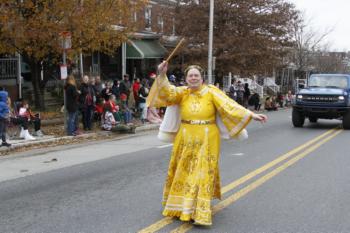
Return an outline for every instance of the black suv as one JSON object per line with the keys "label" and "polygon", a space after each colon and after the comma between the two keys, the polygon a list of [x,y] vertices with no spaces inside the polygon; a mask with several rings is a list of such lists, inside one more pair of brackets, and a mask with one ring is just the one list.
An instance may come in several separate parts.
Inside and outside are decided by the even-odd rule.
{"label": "black suv", "polygon": [[295,103],[293,104],[292,119],[293,125],[296,127],[302,127],[304,124],[305,118],[308,118],[310,122],[317,122],[318,118],[327,119],[342,119],[344,129],[350,129],[350,75],[342,74],[312,74],[309,78],[307,87],[299,91],[296,95]]}

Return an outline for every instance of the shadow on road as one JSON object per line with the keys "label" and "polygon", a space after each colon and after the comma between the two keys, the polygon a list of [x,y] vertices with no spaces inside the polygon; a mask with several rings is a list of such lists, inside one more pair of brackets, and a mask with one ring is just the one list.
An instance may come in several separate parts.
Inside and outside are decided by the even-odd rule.
{"label": "shadow on road", "polygon": [[342,128],[342,122],[339,120],[320,120],[316,123],[312,123],[307,120],[305,120],[305,123],[303,128],[299,128],[302,129],[308,129],[319,130],[332,129],[338,127]]}

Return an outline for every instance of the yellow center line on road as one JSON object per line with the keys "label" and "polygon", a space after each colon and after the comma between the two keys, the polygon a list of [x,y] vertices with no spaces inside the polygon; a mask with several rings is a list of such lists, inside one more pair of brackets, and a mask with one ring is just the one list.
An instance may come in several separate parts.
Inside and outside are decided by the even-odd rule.
{"label": "yellow center line on road", "polygon": [[[337,128],[334,128],[307,142],[292,150],[272,161],[253,171],[233,182],[225,186],[221,189],[222,194],[224,194],[229,191],[251,179],[263,172],[269,169],[279,163],[283,161],[302,150],[319,140],[334,132]],[[152,233],[157,231],[172,223],[174,220],[174,218],[168,217],[164,217],[164,218],[145,228],[140,230],[138,233]]]}
{"label": "yellow center line on road", "polygon": [[221,189],[221,193],[224,194],[229,191],[233,189],[251,179],[263,172],[269,169],[279,163],[287,159],[302,150],[306,148],[317,141],[332,133],[337,129],[335,128],[334,128],[311,140],[292,150],[272,161],[253,171],[233,182],[225,186]]}
{"label": "yellow center line on road", "polygon": [[[303,152],[294,157],[275,169],[248,185],[230,196],[213,207],[213,212],[212,210],[213,215],[232,204],[239,199],[255,189],[263,184],[281,172],[309,154],[330,140],[336,136],[344,130],[340,129],[331,135],[314,145],[310,147]],[[184,233],[188,231],[193,228],[193,224],[184,223],[169,233]]]}

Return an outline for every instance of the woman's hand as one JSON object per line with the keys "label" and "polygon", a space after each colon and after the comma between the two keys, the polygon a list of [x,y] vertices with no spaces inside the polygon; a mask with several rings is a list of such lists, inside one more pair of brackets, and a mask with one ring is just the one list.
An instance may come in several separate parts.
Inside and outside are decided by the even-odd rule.
{"label": "woman's hand", "polygon": [[266,123],[267,121],[267,116],[263,114],[257,114],[253,113],[252,118],[256,121],[258,121],[262,123]]}
{"label": "woman's hand", "polygon": [[159,75],[166,75],[168,67],[168,62],[164,61],[159,65],[158,66],[158,71]]}

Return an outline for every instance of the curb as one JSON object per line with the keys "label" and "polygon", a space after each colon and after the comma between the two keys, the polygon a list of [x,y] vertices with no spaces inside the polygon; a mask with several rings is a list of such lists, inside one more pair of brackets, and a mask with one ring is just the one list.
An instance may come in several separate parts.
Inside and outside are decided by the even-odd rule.
{"label": "curb", "polygon": [[41,121],[41,126],[45,126],[58,124],[62,124],[64,123],[64,119],[62,118],[55,118],[51,119],[46,119]]}
{"label": "curb", "polygon": [[144,131],[152,130],[156,130],[156,129],[158,130],[160,126],[160,124],[148,124],[146,125],[142,125],[138,127],[136,127],[135,132],[136,133]]}
{"label": "curb", "polygon": [[[38,145],[48,143],[57,142],[63,140],[75,139],[80,138],[87,138],[99,135],[104,136],[102,135],[106,135],[113,134],[111,133],[113,132],[105,131],[100,131],[102,132],[94,133],[89,133],[83,134],[76,136],[66,136],[39,140],[27,141],[23,141],[23,143],[13,144],[9,147],[0,147],[0,152],[11,152],[11,151],[19,148],[23,148],[35,145]],[[134,137],[136,133],[140,133],[145,131],[158,130],[160,125],[161,124],[149,124],[147,125],[142,125],[138,127],[136,127],[135,132],[135,134],[127,136],[128,137]],[[122,135],[122,133],[113,133],[114,134]],[[126,137],[123,137],[119,139],[122,139]]]}

